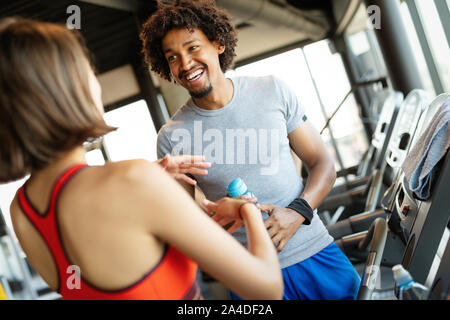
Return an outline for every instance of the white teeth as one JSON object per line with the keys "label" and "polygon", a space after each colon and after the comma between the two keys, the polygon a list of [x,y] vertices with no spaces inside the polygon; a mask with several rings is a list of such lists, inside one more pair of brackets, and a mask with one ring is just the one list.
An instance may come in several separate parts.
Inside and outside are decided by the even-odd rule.
{"label": "white teeth", "polygon": [[187,80],[191,80],[199,75],[203,72],[203,70],[200,70],[196,71],[192,73],[187,76],[186,77]]}

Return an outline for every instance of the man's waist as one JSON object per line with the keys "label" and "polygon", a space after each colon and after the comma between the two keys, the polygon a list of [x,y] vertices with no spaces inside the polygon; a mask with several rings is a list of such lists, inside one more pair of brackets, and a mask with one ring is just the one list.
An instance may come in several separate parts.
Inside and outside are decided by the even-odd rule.
{"label": "man's waist", "polygon": [[[328,245],[332,240],[332,238],[316,213],[310,225],[302,225],[287,243],[283,250],[278,254],[280,261],[280,263],[285,256],[290,256],[292,252],[299,252],[306,251],[310,252],[315,250],[320,251],[323,247],[323,243],[328,241]],[[244,226],[236,231],[233,235],[235,239],[245,246],[247,246],[247,238]],[[300,261],[306,259],[306,258],[299,260]]]}

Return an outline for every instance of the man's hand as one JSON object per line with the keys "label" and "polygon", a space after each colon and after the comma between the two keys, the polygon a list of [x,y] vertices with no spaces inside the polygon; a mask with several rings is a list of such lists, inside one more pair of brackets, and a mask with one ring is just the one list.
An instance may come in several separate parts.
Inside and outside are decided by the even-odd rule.
{"label": "man's hand", "polygon": [[282,251],[289,240],[297,231],[300,226],[305,220],[305,218],[295,211],[291,209],[280,207],[270,204],[261,204],[260,206],[261,210],[266,212],[269,214],[269,218],[265,220],[264,224],[268,230],[269,235],[271,238],[278,252]]}
{"label": "man's hand", "polygon": [[157,163],[170,174],[173,178],[184,181],[191,185],[196,185],[196,181],[185,175],[185,173],[200,175],[207,175],[208,171],[204,169],[211,167],[211,163],[205,161],[205,157],[203,156],[182,155],[176,156],[171,156],[170,154],[166,154],[164,158],[158,160]]}
{"label": "man's hand", "polygon": [[220,226],[224,227],[228,226],[227,232],[231,234],[233,233],[243,225],[243,221],[238,216],[239,212],[238,212],[240,205],[246,202],[250,201],[256,203],[258,198],[252,197],[246,195],[239,197],[232,198],[228,197],[225,197],[219,200],[215,203],[210,201],[206,199],[202,202],[207,212],[213,220],[217,222]]}

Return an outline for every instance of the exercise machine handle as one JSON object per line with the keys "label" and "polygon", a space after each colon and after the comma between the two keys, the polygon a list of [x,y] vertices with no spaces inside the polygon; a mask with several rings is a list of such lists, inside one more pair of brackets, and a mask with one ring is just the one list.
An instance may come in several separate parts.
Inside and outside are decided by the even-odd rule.
{"label": "exercise machine handle", "polygon": [[357,299],[360,300],[370,300],[378,277],[381,262],[387,237],[388,227],[386,220],[382,218],[377,218],[372,223],[368,232],[364,238],[359,242],[358,247],[359,250],[365,250],[370,245],[369,253],[364,270],[358,294]]}

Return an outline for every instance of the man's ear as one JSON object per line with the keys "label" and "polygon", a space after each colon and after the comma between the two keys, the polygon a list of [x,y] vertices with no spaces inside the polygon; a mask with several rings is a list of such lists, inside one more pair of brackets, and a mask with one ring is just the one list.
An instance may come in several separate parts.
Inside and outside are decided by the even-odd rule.
{"label": "man's ear", "polygon": [[218,41],[214,41],[214,44],[217,50],[219,55],[223,53],[225,50],[225,46],[220,44]]}

